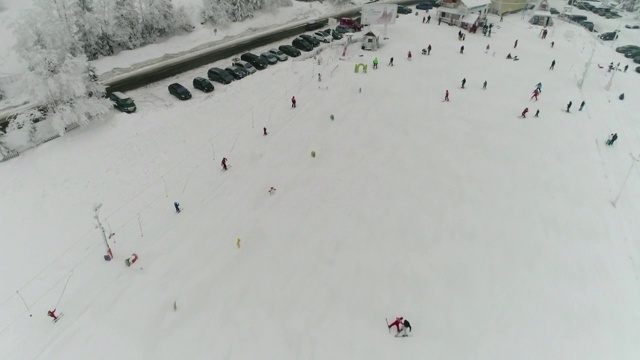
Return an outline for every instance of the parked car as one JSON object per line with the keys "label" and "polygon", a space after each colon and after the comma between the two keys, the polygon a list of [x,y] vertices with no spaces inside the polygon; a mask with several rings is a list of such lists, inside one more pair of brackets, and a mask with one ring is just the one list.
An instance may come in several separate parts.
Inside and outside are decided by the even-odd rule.
{"label": "parked car", "polygon": [[216,82],[224,84],[229,84],[235,79],[229,75],[226,71],[216,67],[209,69],[207,74],[209,79]]}
{"label": "parked car", "polygon": [[260,56],[262,58],[270,64],[268,65],[273,65],[278,63],[278,58],[273,54],[269,52],[263,52],[265,53],[261,53]]}
{"label": "parked car", "polygon": [[348,18],[341,18],[339,24],[342,25],[349,27],[355,30],[356,31],[361,31],[363,27],[360,22],[354,19]]}
{"label": "parked car", "polygon": [[640,73],[640,66],[639,66],[635,68],[635,71],[638,73]]}
{"label": "parked car", "polygon": [[640,56],[637,56],[633,58],[633,62],[639,64],[640,64]]}
{"label": "parked car", "polygon": [[232,65],[235,66],[241,67],[246,70],[249,74],[253,74],[257,71],[255,67],[251,64],[238,58],[233,58],[232,61]]}
{"label": "parked car", "polygon": [[313,45],[301,38],[295,38],[292,42],[292,46],[293,46],[298,49],[303,51],[308,52],[313,50]]}
{"label": "parked car", "polygon": [[338,25],[335,29],[335,31],[343,35],[346,33],[352,33],[355,31],[351,28],[343,25]]}
{"label": "parked car", "polygon": [[109,94],[109,99],[114,103],[114,107],[119,110],[126,113],[131,113],[136,112],[137,108],[134,102],[131,98],[120,92],[114,92]]}
{"label": "parked car", "polygon": [[615,51],[619,53],[624,53],[634,49],[636,49],[640,50],[640,46],[632,45],[625,45],[616,48]]}
{"label": "parked car", "polygon": [[550,13],[553,15],[557,15],[561,13],[556,9],[554,8],[550,8]]}
{"label": "parked car", "polygon": [[576,22],[583,21],[587,20],[587,16],[581,15],[569,15],[568,18],[571,22],[572,21]]}
{"label": "parked car", "polygon": [[410,14],[413,12],[412,9],[406,6],[398,5],[397,12],[399,14]]}
{"label": "parked car", "polygon": [[433,8],[433,6],[432,4],[427,2],[422,2],[424,3],[418,3],[420,4],[416,5],[416,9],[421,10],[429,10]]}
{"label": "parked car", "polygon": [[292,57],[297,57],[301,55],[301,52],[297,49],[291,45],[282,45],[278,47],[279,50],[285,54]]}
{"label": "parked car", "polygon": [[627,58],[634,58],[638,56],[640,56],[640,49],[631,49],[624,53],[624,56]]}
{"label": "parked car", "polygon": [[613,31],[615,32],[609,32],[603,33],[600,35],[599,36],[600,39],[606,41],[611,41],[616,39],[617,37],[617,32]]}
{"label": "parked car", "polygon": [[335,30],[328,28],[330,29],[327,29],[323,30],[324,33],[330,35],[328,36],[332,36],[334,40],[339,40],[343,38],[343,35]]}
{"label": "parked car", "polygon": [[173,83],[168,86],[169,93],[174,96],[181,100],[186,100],[191,98],[192,96],[189,90],[185,88],[185,87],[178,83]]}
{"label": "parked car", "polygon": [[280,62],[288,60],[288,56],[281,51],[277,49],[270,49],[268,52],[274,55]]}
{"label": "parked car", "polygon": [[592,32],[594,31],[594,23],[589,21],[583,21],[578,23],[584,27],[588,30]]}
{"label": "parked car", "polygon": [[194,88],[202,91],[206,93],[213,91],[214,91],[214,87],[212,83],[208,80],[204,78],[200,77],[197,77],[193,79],[193,84]]}
{"label": "parked car", "polygon": [[305,27],[306,31],[310,31],[322,28],[323,27],[327,24],[328,21],[327,20],[323,21],[319,20],[320,21],[314,21],[307,23]]}
{"label": "parked car", "polygon": [[625,25],[625,28],[630,29],[640,29],[640,25],[634,24],[636,25],[632,25],[628,24],[629,25]]}
{"label": "parked car", "polygon": [[261,70],[266,69],[268,65],[268,62],[257,55],[249,52],[248,53],[242,54],[240,58],[240,59],[249,63],[255,67],[256,69]]}
{"label": "parked car", "polygon": [[244,75],[245,77],[251,75],[252,73],[243,66],[239,65],[233,65],[230,67],[238,70],[236,71],[238,71]]}
{"label": "parked car", "polygon": [[240,80],[246,77],[248,73],[245,70],[235,66],[231,66],[224,69],[225,73],[226,72],[236,80]]}
{"label": "parked car", "polygon": [[301,34],[299,37],[303,39],[313,45],[313,47],[317,47],[320,45],[320,41],[316,38],[313,36],[306,34]]}
{"label": "parked car", "polygon": [[331,35],[327,35],[327,34],[321,31],[318,31],[313,34],[314,37],[321,42],[328,43],[330,43],[333,39]]}

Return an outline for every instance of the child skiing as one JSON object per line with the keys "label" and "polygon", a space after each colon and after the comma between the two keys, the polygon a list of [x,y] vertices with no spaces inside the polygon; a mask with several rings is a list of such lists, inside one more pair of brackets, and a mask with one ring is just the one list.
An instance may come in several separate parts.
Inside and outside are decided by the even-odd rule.
{"label": "child skiing", "polygon": [[389,62],[388,66],[393,66],[393,59],[394,61],[393,57],[391,57]]}
{"label": "child skiing", "polygon": [[296,99],[294,95],[291,100],[292,106],[292,108],[296,108]]}
{"label": "child skiing", "polygon": [[396,317],[396,318],[392,323],[388,325],[389,330],[390,329],[394,326],[396,327],[397,331],[397,333],[400,333],[400,327],[403,323],[404,320],[403,317]]}
{"label": "child skiing", "polygon": [[460,54],[463,54],[464,52],[464,46],[465,45],[461,46],[460,50]]}
{"label": "child skiing", "polygon": [[223,167],[223,171],[229,170],[228,169],[227,162],[227,158],[225,158],[227,157],[223,158],[221,162],[221,166]]}
{"label": "child skiing", "polygon": [[537,109],[535,115],[533,116],[537,118],[538,117],[539,117],[540,110],[538,109]]}
{"label": "child skiing", "polygon": [[412,54],[410,50],[408,53],[408,60],[411,61],[412,59]]}
{"label": "child skiing", "polygon": [[180,207],[178,202],[174,202],[174,205],[176,213],[180,213],[181,211]]}
{"label": "child skiing", "polygon": [[572,101],[570,101],[567,105],[566,112],[569,113],[570,111],[570,109],[572,105]]}
{"label": "child skiing", "polygon": [[461,87],[463,90],[466,83],[466,78],[462,78],[464,79],[461,81]]}
{"label": "child skiing", "polygon": [[582,101],[580,107],[579,106],[579,111],[582,111],[586,103],[584,102],[586,101]]}
{"label": "child skiing", "polygon": [[412,329],[410,324],[408,320],[404,319],[403,323],[401,324],[403,325],[401,331],[400,330],[396,336],[408,337],[407,331],[407,329],[408,329],[410,333]]}
{"label": "child skiing", "polygon": [[539,90],[537,89],[538,88],[534,89],[532,97],[531,96],[530,101],[531,99],[535,99],[535,101],[538,101]]}
{"label": "child skiing", "polygon": [[267,136],[268,135],[267,128],[265,127],[263,127],[263,136]]}
{"label": "child skiing", "polygon": [[522,111],[521,116],[522,118],[526,118],[526,114],[527,114],[529,110],[528,107],[526,108]]}
{"label": "child skiing", "polygon": [[444,101],[447,101],[448,103],[449,99],[449,92],[447,89],[445,92],[445,97]]}
{"label": "child skiing", "polygon": [[56,309],[52,309],[54,310],[49,310],[47,313],[48,316],[52,318],[54,322],[58,320],[58,316],[56,316],[55,311],[56,313]]}
{"label": "child skiing", "polygon": [[377,69],[378,67],[378,61],[377,56],[375,59],[374,57],[373,64],[373,69]]}
{"label": "child skiing", "polygon": [[553,60],[549,69],[551,70],[555,70],[554,69],[556,62],[557,61]]}
{"label": "child skiing", "polygon": [[483,90],[486,90],[487,86],[487,81],[485,80],[483,84]]}

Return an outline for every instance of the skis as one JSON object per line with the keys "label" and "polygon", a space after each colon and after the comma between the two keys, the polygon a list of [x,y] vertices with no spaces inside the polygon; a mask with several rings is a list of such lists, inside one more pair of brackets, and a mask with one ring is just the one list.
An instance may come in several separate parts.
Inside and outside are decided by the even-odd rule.
{"label": "skis", "polygon": [[58,320],[60,320],[64,315],[64,313],[59,313],[61,314],[57,315],[57,318],[52,320],[52,324],[53,322],[54,324],[58,322]]}
{"label": "skis", "polygon": [[385,320],[389,333],[391,333],[390,330],[390,326],[389,325],[388,320],[386,317]]}

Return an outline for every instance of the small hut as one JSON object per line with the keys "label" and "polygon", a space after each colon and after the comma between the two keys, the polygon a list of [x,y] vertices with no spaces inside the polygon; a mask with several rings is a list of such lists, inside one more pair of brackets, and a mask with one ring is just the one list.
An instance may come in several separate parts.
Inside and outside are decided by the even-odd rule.
{"label": "small hut", "polygon": [[373,51],[378,49],[379,45],[379,37],[374,34],[373,32],[369,31],[363,36],[363,40],[362,49],[364,50],[368,50]]}

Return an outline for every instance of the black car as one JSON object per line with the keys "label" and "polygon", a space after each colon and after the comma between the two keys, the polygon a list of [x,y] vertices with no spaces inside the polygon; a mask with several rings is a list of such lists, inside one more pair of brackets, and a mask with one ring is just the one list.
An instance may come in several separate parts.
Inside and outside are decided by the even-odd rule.
{"label": "black car", "polygon": [[306,24],[305,27],[306,31],[310,31],[314,30],[319,29],[326,25],[328,21],[324,20],[326,21],[313,21]]}
{"label": "black car", "polygon": [[268,65],[268,62],[259,56],[252,53],[246,53],[242,55],[241,55],[240,59],[249,63],[255,67],[256,69],[261,70],[266,69]]}
{"label": "black car", "polygon": [[557,9],[553,8],[549,8],[551,9],[549,10],[552,15],[559,15],[560,13]]}
{"label": "black car", "polygon": [[405,6],[399,5],[398,4],[397,13],[400,14],[410,14],[413,12],[411,8]]}
{"label": "black car", "polygon": [[601,39],[605,41],[611,41],[616,39],[617,37],[617,32],[605,32],[607,33],[603,33],[598,37]]}
{"label": "black car", "polygon": [[630,50],[624,53],[624,56],[627,58],[634,58],[638,56],[640,56],[640,50],[636,49],[632,50]]}
{"label": "black car", "polygon": [[583,21],[579,23],[579,24],[584,27],[588,30],[592,32],[594,31],[594,23],[593,23],[589,21]]}
{"label": "black car", "polygon": [[224,70],[236,80],[238,80],[242,79],[247,76],[247,73],[238,67],[231,66],[224,69]]}
{"label": "black car", "polygon": [[282,45],[277,48],[285,54],[291,57],[297,57],[301,55],[301,52],[297,49],[291,45]]}
{"label": "black car", "polygon": [[621,46],[616,48],[615,51],[619,53],[625,53],[631,50],[637,49],[640,50],[640,46],[632,45],[624,45],[626,46]]}
{"label": "black car", "polygon": [[640,25],[625,25],[625,28],[630,29],[640,29]]}
{"label": "black car", "polygon": [[342,33],[340,33],[334,30],[329,28],[322,31],[323,32],[328,35],[332,36],[334,40],[339,40],[343,38],[343,37]]}
{"label": "black car", "polygon": [[188,89],[185,88],[185,87],[178,83],[174,83],[168,86],[169,93],[181,100],[186,100],[191,98],[192,96]]}
{"label": "black car", "polygon": [[317,47],[320,45],[320,41],[316,38],[310,35],[306,34],[303,34],[299,37],[310,43],[314,46],[312,47]]}
{"label": "black car", "polygon": [[581,15],[571,15],[567,18],[570,20],[576,22],[582,21],[586,21],[587,20],[587,16]]}
{"label": "black car", "polygon": [[278,63],[278,58],[273,54],[269,52],[265,52],[261,54],[260,57],[267,61],[270,64],[268,65],[273,65]]}
{"label": "black car", "polygon": [[208,78],[212,81],[218,82],[224,84],[229,84],[235,79],[230,75],[226,72],[226,71],[219,68],[213,67],[215,68],[210,68],[208,71]]}
{"label": "black car", "polygon": [[424,2],[417,5],[416,4],[416,9],[421,10],[429,10],[433,8],[433,6],[432,4],[427,2]]}
{"label": "black car", "polygon": [[307,52],[309,52],[313,50],[313,45],[301,38],[297,38],[292,41],[292,46],[293,46],[298,49]]}
{"label": "black car", "polygon": [[640,73],[640,66],[639,66],[635,68],[635,71],[638,73]]}
{"label": "black car", "polygon": [[204,78],[200,77],[197,77],[193,79],[193,84],[194,88],[202,91],[206,93],[213,91],[214,91],[214,87],[212,83],[208,80]]}
{"label": "black car", "polygon": [[335,31],[341,34],[350,33],[355,32],[355,30],[347,26],[343,25],[338,25],[335,29]]}

